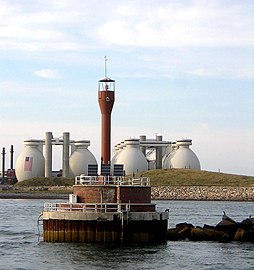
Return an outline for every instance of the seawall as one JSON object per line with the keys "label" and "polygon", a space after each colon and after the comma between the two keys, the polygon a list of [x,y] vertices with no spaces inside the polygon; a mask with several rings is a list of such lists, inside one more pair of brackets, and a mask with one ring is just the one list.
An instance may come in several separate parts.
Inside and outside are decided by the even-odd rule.
{"label": "seawall", "polygon": [[160,186],[156,187],[152,187],[152,199],[163,200],[210,200],[231,201],[254,201],[254,187],[233,187],[211,186]]}
{"label": "seawall", "polygon": [[[254,187],[233,187],[211,186],[158,186],[156,187],[152,187],[152,199],[157,200],[209,200],[232,201],[254,201]],[[68,199],[69,194],[73,192],[72,187],[39,187],[33,188],[21,188],[17,191],[9,190],[0,192],[0,199],[16,199],[20,198],[33,199],[37,198],[40,199],[44,198],[45,199],[60,199]]]}

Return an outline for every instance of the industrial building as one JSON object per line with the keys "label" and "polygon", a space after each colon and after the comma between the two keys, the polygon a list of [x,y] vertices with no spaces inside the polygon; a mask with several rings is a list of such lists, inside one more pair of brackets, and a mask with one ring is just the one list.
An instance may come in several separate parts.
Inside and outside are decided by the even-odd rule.
{"label": "industrial building", "polygon": [[[62,145],[62,166],[61,177],[72,178],[80,174],[91,175],[98,174],[98,164],[94,155],[89,149],[90,144],[90,140],[70,140],[70,132],[64,132],[62,138],[53,138],[52,132],[46,132],[44,140],[32,139],[24,141],[24,149],[17,158],[16,165],[16,175],[19,182],[27,179],[39,177],[52,177],[52,158],[54,146]],[[120,143],[114,146],[114,154],[110,163],[111,173],[113,175],[114,165],[123,165],[124,174],[128,175],[149,170],[158,169],[184,168],[189,169],[195,169],[200,170],[200,163],[198,158],[194,152],[189,148],[192,143],[192,139],[184,139],[173,142],[162,140],[162,136],[158,136],[154,139],[146,139],[146,135],[142,135],[137,139],[127,139]],[[94,174],[94,168],[96,171]]]}
{"label": "industrial building", "polygon": [[18,181],[22,181],[28,179],[38,177],[52,177],[52,166],[53,146],[62,146],[62,165],[61,176],[67,178],[73,178],[77,175],[84,174],[88,174],[88,165],[96,165],[97,167],[97,162],[93,154],[89,151],[90,141],[88,140],[77,140],[79,141],[70,140],[70,132],[64,132],[62,137],[58,138],[53,138],[52,132],[46,132],[45,136],[45,140],[32,139],[24,141],[24,149],[21,153],[17,159],[16,164],[16,174]]}
{"label": "industrial building", "polygon": [[141,135],[139,139],[128,139],[114,146],[114,151],[115,153],[112,159],[112,165],[117,164],[124,164],[125,174],[129,175],[130,174],[149,170],[158,169],[184,168],[189,169],[195,169],[200,170],[200,163],[198,158],[196,155],[189,147],[192,143],[192,139],[187,139],[177,140],[176,142],[164,141],[162,140],[162,136],[157,135],[155,139],[146,139],[146,135]]}
{"label": "industrial building", "polygon": [[194,152],[189,148],[192,143],[192,139],[182,139],[174,142],[168,141],[164,141],[161,135],[156,135],[155,139],[148,139],[145,135],[141,135],[139,138],[127,139],[114,146],[114,155],[111,160],[111,114],[115,100],[115,81],[106,76],[106,60],[105,63],[105,78],[98,81],[98,101],[101,113],[101,159],[97,162],[94,156],[88,148],[90,145],[90,141],[86,140],[75,141],[70,139],[70,132],[63,132],[63,136],[59,138],[54,138],[52,132],[46,132],[44,140],[32,139],[24,141],[24,150],[19,156],[16,162],[16,174],[18,181],[36,177],[52,177],[52,156],[53,146],[58,145],[62,145],[62,176],[68,178],[73,178],[78,175],[96,175],[100,174],[105,175],[112,175],[119,174],[127,175],[139,172],[155,169],[185,168],[200,170],[200,163],[198,158]]}

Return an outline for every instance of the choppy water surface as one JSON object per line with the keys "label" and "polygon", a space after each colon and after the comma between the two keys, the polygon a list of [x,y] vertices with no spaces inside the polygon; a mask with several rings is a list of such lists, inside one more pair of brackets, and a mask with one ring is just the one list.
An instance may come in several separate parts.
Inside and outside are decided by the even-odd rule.
{"label": "choppy water surface", "polygon": [[[44,200],[0,200],[0,269],[254,269],[254,243],[240,243],[192,242],[188,241],[170,242],[164,245],[129,245],[64,243],[45,243],[38,240],[37,220],[39,215],[43,208]],[[158,210],[162,210],[169,209],[170,215],[169,227],[173,227],[180,222],[189,222],[196,226],[203,226],[203,224],[216,225],[221,219],[222,211],[226,211],[229,216],[237,221],[241,221],[250,215],[254,216],[254,203],[250,202],[207,202],[185,201],[156,201]]]}

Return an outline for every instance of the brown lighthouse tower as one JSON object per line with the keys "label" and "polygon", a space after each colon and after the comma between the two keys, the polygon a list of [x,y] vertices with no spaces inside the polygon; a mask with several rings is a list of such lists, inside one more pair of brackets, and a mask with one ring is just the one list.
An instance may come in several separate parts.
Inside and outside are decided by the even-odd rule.
{"label": "brown lighthouse tower", "polygon": [[111,157],[110,152],[111,154],[111,113],[113,108],[115,97],[115,81],[107,77],[107,59],[105,56],[105,78],[99,80],[98,85],[98,100],[101,112],[101,164],[110,164]]}

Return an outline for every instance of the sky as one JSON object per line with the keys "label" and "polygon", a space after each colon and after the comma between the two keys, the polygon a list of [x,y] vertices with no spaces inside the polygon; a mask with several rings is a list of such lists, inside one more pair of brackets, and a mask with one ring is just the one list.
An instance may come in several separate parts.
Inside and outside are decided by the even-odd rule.
{"label": "sky", "polygon": [[[0,0],[0,147],[6,149],[6,167],[9,168],[9,158],[10,144],[14,145],[15,161],[23,148],[23,140],[32,138],[45,139],[45,132],[51,131],[55,137],[61,137],[63,132],[69,132],[72,140],[87,139],[91,141],[90,151],[100,160],[100,112],[97,100],[98,80],[104,77],[104,56],[108,57],[108,76],[116,81],[115,102],[112,114],[112,146],[127,138],[138,138],[141,134],[153,139],[156,135],[162,135],[164,140],[171,141],[186,138],[193,139],[191,148],[199,158],[203,170],[254,176],[254,1],[240,0],[79,0]],[[61,147],[53,147],[53,169],[61,169]]]}

